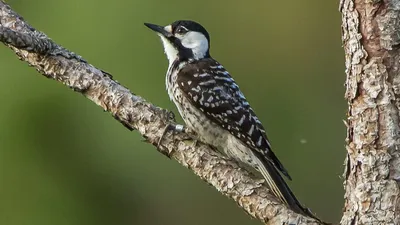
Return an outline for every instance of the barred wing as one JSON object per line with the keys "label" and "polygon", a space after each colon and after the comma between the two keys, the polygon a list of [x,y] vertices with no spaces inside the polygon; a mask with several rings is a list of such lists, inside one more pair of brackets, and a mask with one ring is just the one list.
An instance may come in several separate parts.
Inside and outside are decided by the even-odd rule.
{"label": "barred wing", "polygon": [[274,164],[284,175],[291,179],[286,170],[272,151],[264,129],[260,122],[236,83],[226,70],[219,63],[212,59],[208,58],[197,61],[188,64],[178,73],[177,82],[180,88],[185,94],[187,98],[211,120],[216,124],[227,130],[233,135],[239,139],[244,143],[258,155],[261,155],[263,160],[268,160]]}

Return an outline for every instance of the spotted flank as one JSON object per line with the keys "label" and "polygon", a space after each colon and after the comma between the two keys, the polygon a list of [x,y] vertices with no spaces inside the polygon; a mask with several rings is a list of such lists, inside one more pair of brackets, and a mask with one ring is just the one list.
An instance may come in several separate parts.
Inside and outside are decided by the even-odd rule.
{"label": "spotted flank", "polygon": [[221,64],[210,58],[204,58],[193,63],[189,63],[179,71],[176,77],[179,87],[193,103],[197,107],[208,117],[217,124],[228,130],[232,134],[248,145],[253,150],[258,151],[263,154],[266,160],[271,160],[274,165],[284,174],[289,177],[287,172],[271,150],[270,144],[266,136],[266,133],[262,125],[234,80]]}

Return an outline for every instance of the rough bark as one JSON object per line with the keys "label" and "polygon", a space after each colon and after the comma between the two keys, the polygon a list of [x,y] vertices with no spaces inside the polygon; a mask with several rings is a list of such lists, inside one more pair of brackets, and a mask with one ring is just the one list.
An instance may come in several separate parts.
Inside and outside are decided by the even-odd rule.
{"label": "rough bark", "polygon": [[340,224],[400,224],[399,211],[399,187],[397,182],[400,174],[399,147],[399,138],[400,130],[399,126],[400,88],[400,51],[399,47],[400,41],[400,0],[342,0],[340,4],[340,10],[342,14],[342,35],[345,53],[346,67],[346,92],[345,96],[348,102],[348,110],[346,147],[348,154],[346,161],[347,167],[344,176],[345,197],[344,214]]}
{"label": "rough bark", "polygon": [[[119,121],[130,130],[137,130],[149,143],[156,145],[162,134],[164,127],[169,123],[174,123],[168,112],[155,106],[136,95],[112,79],[111,75],[89,64],[81,57],[56,44],[43,33],[36,30],[29,25],[4,2],[0,0],[0,40],[14,51],[21,60],[25,61],[43,75],[62,83],[86,97],[110,113]],[[264,184],[239,167],[236,163],[226,159],[208,146],[201,143],[194,145],[187,135],[182,133],[174,135],[167,135],[158,150],[162,153],[169,156],[191,170],[205,181],[212,185],[221,193],[231,198],[250,215],[266,224],[322,224],[322,222],[294,213],[281,203],[272,195]]]}

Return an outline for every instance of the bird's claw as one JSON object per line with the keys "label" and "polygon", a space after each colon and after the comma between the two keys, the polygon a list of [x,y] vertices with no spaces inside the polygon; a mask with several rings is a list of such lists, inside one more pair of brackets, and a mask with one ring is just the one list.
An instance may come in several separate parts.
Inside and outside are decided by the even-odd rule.
{"label": "bird's claw", "polygon": [[160,138],[157,144],[157,147],[158,149],[161,145],[163,139],[167,132],[171,130],[175,132],[184,132],[184,126],[179,124],[175,125],[170,123],[166,125]]}
{"label": "bird's claw", "polygon": [[[185,133],[187,136],[187,138],[182,139],[184,140],[191,140],[192,142],[191,147],[194,148],[197,146],[198,141],[196,137],[196,135],[193,131],[186,129],[185,128],[183,125],[177,124],[172,124],[170,123],[165,126],[165,127],[159,140],[157,144],[157,148],[160,149],[160,147],[164,138],[168,131],[173,131],[173,135],[176,131],[176,133]],[[170,158],[171,153],[165,153],[163,154]]]}
{"label": "bird's claw", "polygon": [[182,132],[184,132],[185,133],[187,137],[184,138],[183,141],[192,141],[192,145],[191,146],[192,148],[196,147],[198,142],[197,138],[197,134],[193,131],[189,129],[185,128]]}

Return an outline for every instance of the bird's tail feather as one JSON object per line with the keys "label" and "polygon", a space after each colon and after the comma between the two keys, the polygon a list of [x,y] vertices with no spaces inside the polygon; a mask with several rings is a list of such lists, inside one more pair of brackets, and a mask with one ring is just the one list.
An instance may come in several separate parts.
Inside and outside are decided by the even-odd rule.
{"label": "bird's tail feather", "polygon": [[289,206],[291,210],[298,213],[318,219],[310,211],[310,210],[302,206],[290,189],[282,177],[279,172],[271,162],[267,161],[263,162],[256,156],[257,164],[261,165],[259,166],[259,170],[265,179],[270,189],[276,197],[278,197],[281,201]]}

